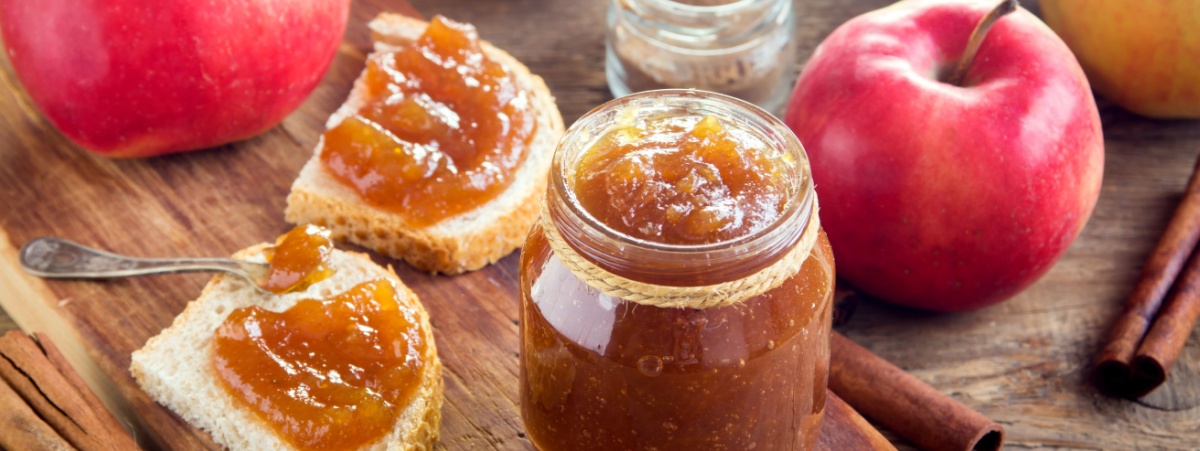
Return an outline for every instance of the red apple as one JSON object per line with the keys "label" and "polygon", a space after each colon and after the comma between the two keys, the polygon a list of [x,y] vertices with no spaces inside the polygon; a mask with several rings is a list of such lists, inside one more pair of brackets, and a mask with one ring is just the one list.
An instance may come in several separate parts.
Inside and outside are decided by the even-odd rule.
{"label": "red apple", "polygon": [[[973,58],[966,51],[973,29],[996,3],[956,1],[904,2],[860,16],[840,26],[820,45],[800,75],[785,119],[807,149],[821,205],[822,223],[834,248],[839,275],[868,293],[899,304],[940,311],[960,311],[986,306],[1009,298],[1038,279],[1063,254],[1086,223],[1097,200],[1102,179],[1103,143],[1099,115],[1083,71],[1064,43],[1031,13],[1020,9],[999,19],[984,36]],[[949,74],[960,58],[967,62],[962,80],[951,83]]]}
{"label": "red apple", "polygon": [[339,44],[348,18],[349,0],[240,0],[236,1],[136,0],[0,0],[0,27],[9,58],[26,91],[49,120],[65,135],[85,149],[113,157],[138,157],[205,148],[254,136],[277,124],[309,95],[326,71]]}

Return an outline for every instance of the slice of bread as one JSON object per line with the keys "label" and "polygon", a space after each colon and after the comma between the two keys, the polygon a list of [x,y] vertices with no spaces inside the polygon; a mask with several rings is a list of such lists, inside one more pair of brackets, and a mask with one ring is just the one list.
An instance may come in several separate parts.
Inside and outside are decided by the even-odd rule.
{"label": "slice of bread", "polygon": [[[503,65],[530,95],[537,114],[537,127],[522,165],[515,174],[512,184],[498,196],[474,210],[422,228],[412,227],[400,216],[365,203],[357,192],[337,181],[320,160],[324,142],[319,142],[313,156],[302,169],[287,198],[286,221],[297,224],[312,223],[331,229],[334,238],[351,242],[391,257],[404,260],[420,270],[453,274],[479,269],[502,258],[521,246],[538,215],[545,191],[553,152],[563,132],[563,122],[554,100],[543,80],[510,55],[486,42],[482,42],[483,51],[490,59]],[[427,26],[426,22],[385,12],[370,23],[377,52],[386,52],[417,39]],[[346,101],[328,120],[326,128],[333,128],[346,118],[354,114],[367,103],[365,83],[361,75]]]}
{"label": "slice of bread", "polygon": [[[132,354],[131,372],[141,387],[156,401],[172,410],[189,423],[210,433],[215,441],[233,450],[294,449],[251,409],[230,395],[222,385],[211,367],[213,333],[230,312],[238,308],[256,305],[274,311],[283,311],[305,298],[321,299],[344,292],[360,283],[386,278],[395,282],[399,303],[416,307],[427,345],[426,365],[420,385],[388,434],[362,449],[381,450],[431,450],[438,437],[443,395],[441,368],[428,315],[416,297],[391,270],[380,267],[363,254],[333,250],[329,262],[337,272],[329,278],[314,284],[303,291],[281,295],[271,295],[258,291],[248,282],[235,276],[217,275],[207,285],[198,299],[190,303],[169,327]],[[239,252],[233,257],[265,263],[261,252],[270,245],[264,243]]]}

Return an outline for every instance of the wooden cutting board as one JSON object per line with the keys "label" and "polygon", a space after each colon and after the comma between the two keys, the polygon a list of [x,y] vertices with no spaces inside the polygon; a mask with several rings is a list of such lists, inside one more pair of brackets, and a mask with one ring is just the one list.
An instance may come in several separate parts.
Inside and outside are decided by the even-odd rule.
{"label": "wooden cutting board", "polygon": [[[203,287],[207,275],[171,275],[107,281],[43,281],[20,272],[15,254],[21,244],[39,235],[55,235],[119,253],[146,257],[225,256],[240,248],[271,239],[290,228],[282,219],[285,197],[294,178],[308,157],[328,115],[344,100],[370,46],[366,22],[383,9],[417,15],[405,2],[356,0],[344,42],[331,69],[310,99],[281,125],[254,139],[212,150],[140,160],[111,160],[93,156],[73,146],[42,118],[22,92],[6,60],[0,97],[0,191],[4,192],[0,244],[0,304],[26,330],[47,331],[118,415],[136,432],[139,442],[151,448],[190,449],[216,446],[205,432],[196,430],[141,392],[129,373],[130,353],[166,326]],[[451,278],[416,272],[404,264],[376,257],[381,264],[395,264],[398,274],[419,296],[430,311],[440,354],[445,366],[446,400],[441,444],[449,449],[529,448],[519,416],[517,395],[518,303],[516,254],[484,270]],[[886,440],[836,397],[832,397],[822,442],[827,449],[890,447]]]}
{"label": "wooden cutting board", "polygon": [[[0,252],[0,304],[25,330],[53,332],[55,341],[82,362],[90,362],[91,379],[108,383],[102,393],[127,405],[124,413],[185,446],[208,444],[206,435],[193,433],[134,389],[128,373],[129,353],[170,323],[208,279],[202,275],[173,275],[102,282],[46,282],[24,275],[16,266],[15,248],[37,235],[59,235],[100,247],[142,256],[224,255],[287,230],[281,214],[290,182],[310,152],[330,111],[344,99],[369,47],[365,22],[381,9],[400,10],[400,1],[355,0],[351,21],[333,68],[305,105],[270,132],[243,143],[190,154],[131,161],[105,160],[74,148],[49,126],[23,96],[6,60],[0,59]],[[1200,147],[1200,121],[1155,121],[1133,115],[1099,99],[1107,152],[1103,189],[1095,213],[1073,246],[1043,279],[1008,302],[974,312],[950,315],[931,314],[864,300],[842,332],[865,347],[1005,426],[1007,443],[1015,448],[1128,449],[1196,449],[1200,441],[1200,327],[1196,330],[1165,387],[1135,402],[1100,395],[1086,380],[1088,364],[1137,279],[1144,262],[1178,202]],[[453,278],[423,275],[399,263],[397,270],[429,306],[446,369],[447,398],[442,444],[449,449],[527,449],[516,407],[517,347],[516,256],[483,271]],[[548,82],[567,124],[610,98],[604,75],[604,1],[520,0],[409,0],[426,15],[439,13],[478,25],[481,35],[518,57]],[[893,0],[796,0],[796,45],[801,63],[834,28],[855,15],[885,6]],[[146,432],[142,442],[165,444]],[[829,449],[862,449],[854,445],[833,446]],[[1021,5],[1037,12],[1036,0]],[[907,444],[884,431],[902,449]]]}

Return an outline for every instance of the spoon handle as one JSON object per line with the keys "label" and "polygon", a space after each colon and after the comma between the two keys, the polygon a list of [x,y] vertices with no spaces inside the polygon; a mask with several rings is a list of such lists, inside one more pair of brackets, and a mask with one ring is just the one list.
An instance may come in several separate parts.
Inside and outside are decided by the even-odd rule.
{"label": "spoon handle", "polygon": [[33,240],[24,245],[19,252],[19,260],[23,269],[33,275],[48,278],[108,278],[154,274],[199,271],[220,271],[234,273],[244,277],[264,269],[265,265],[222,258],[194,258],[160,259],[137,258],[119,255],[87,247],[70,241],[52,237],[41,237]]}

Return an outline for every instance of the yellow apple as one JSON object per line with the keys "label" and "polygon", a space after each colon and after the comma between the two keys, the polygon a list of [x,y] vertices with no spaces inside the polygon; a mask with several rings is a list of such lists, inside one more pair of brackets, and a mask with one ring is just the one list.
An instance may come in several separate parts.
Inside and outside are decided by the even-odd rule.
{"label": "yellow apple", "polygon": [[1200,0],[1041,0],[1043,19],[1066,42],[1082,65],[1093,88],[1108,99],[1135,113],[1155,118],[1200,118]]}

